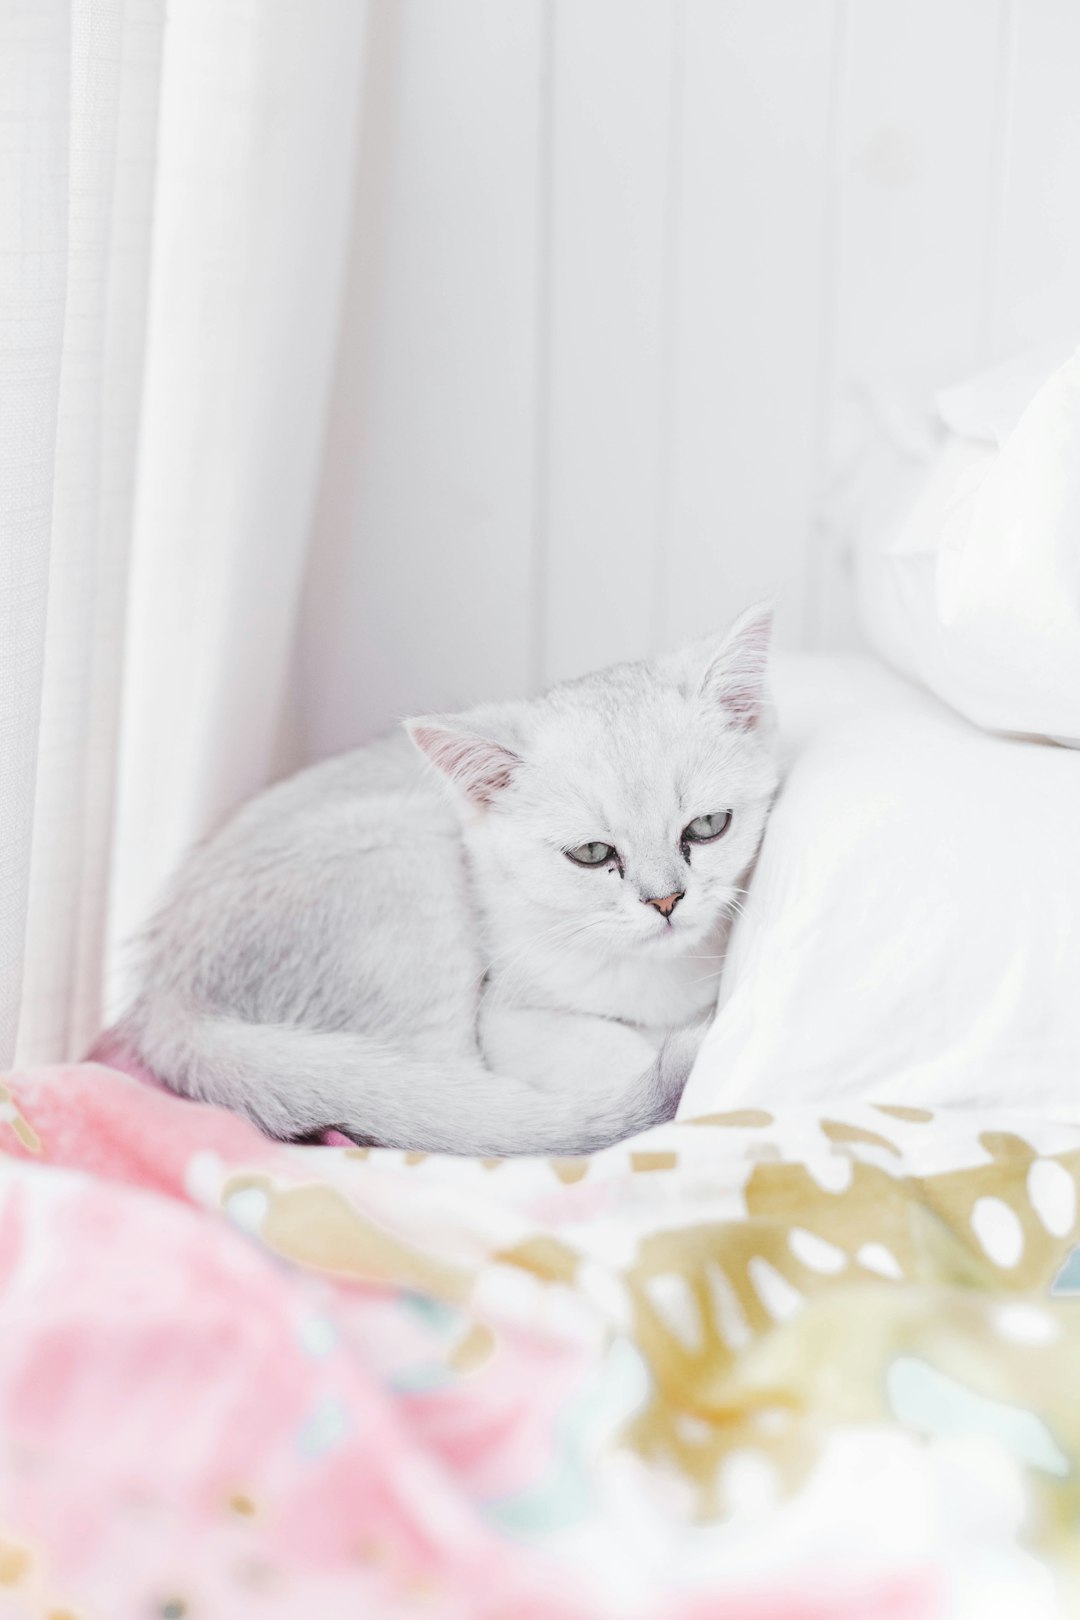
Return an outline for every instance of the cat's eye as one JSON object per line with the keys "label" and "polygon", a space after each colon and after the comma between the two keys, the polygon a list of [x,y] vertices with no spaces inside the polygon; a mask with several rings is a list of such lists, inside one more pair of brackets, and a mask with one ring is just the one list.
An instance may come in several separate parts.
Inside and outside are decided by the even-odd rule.
{"label": "cat's eye", "polygon": [[595,841],[583,844],[565,852],[569,859],[579,865],[589,867],[596,867],[604,865],[613,859],[616,853],[614,847],[607,843]]}
{"label": "cat's eye", "polygon": [[697,817],[686,826],[683,832],[683,839],[695,843],[706,843],[716,840],[727,830],[732,818],[730,810],[723,810],[706,815]]}

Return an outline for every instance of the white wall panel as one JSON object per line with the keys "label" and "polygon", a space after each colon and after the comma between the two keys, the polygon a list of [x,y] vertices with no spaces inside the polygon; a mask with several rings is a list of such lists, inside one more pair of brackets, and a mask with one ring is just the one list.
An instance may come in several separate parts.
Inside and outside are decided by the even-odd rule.
{"label": "white wall panel", "polygon": [[523,691],[529,686],[536,402],[537,240],[542,0],[491,5],[490,0],[407,0],[378,8],[360,156],[353,252],[353,296],[343,336],[301,656],[303,753],[326,754],[369,736],[408,712]]}
{"label": "white wall panel", "polygon": [[613,661],[638,656],[651,642],[654,613],[654,563],[665,438],[663,426],[666,309],[671,297],[669,237],[672,169],[673,95],[682,8],[678,0],[556,0],[551,58],[550,185],[546,274],[549,278],[546,498],[542,512],[542,680],[561,679]]}
{"label": "white wall panel", "polygon": [[1080,343],[1080,5],[1074,0],[1012,0],[1010,68],[1007,87],[1007,128],[1002,175],[1002,200],[991,339],[996,357],[1003,357],[1025,346],[1057,341],[1063,334]]}
{"label": "white wall panel", "polygon": [[992,243],[995,139],[1003,8],[998,0],[861,0],[847,5],[839,68],[834,181],[830,376],[821,406],[827,420],[818,490],[827,507],[814,513],[806,634],[813,643],[832,645],[852,637],[843,535],[829,529],[827,499],[880,429],[896,391],[929,401],[935,388],[964,376],[981,363],[987,252]]}
{"label": "white wall panel", "polygon": [[368,88],[360,140],[353,260],[306,619],[299,650],[298,735],[283,763],[357,742],[409,710],[516,692],[709,630],[762,590],[778,591],[784,640],[836,647],[856,638],[847,565],[849,530],[842,497],[897,427],[890,399],[927,409],[934,388],[1029,343],[1080,334],[1080,0],[429,0],[372,0]]}
{"label": "white wall panel", "polygon": [[673,312],[673,399],[668,433],[672,460],[657,575],[661,585],[655,634],[665,645],[722,624],[762,591],[779,589],[785,631],[798,630],[822,353],[830,107],[837,11],[831,0],[691,0],[687,8],[677,210],[677,276]]}

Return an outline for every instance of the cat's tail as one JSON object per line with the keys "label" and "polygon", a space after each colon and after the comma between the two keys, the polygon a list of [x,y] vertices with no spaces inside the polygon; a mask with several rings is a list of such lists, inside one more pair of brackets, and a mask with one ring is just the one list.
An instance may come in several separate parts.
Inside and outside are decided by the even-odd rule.
{"label": "cat's tail", "polygon": [[659,1062],[632,1087],[566,1096],[488,1070],[479,1057],[450,1057],[443,1063],[360,1033],[318,1031],[291,1024],[262,1024],[159,1005],[124,1022],[115,1035],[172,1091],[244,1114],[269,1135],[284,1140],[315,1139],[332,1128],[357,1141],[388,1147],[490,1156],[592,1152],[671,1117],[674,1105]]}

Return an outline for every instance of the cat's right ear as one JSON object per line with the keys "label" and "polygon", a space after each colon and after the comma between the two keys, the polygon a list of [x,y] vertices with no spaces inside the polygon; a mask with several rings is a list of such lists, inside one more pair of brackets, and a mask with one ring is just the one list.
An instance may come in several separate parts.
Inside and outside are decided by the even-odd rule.
{"label": "cat's right ear", "polygon": [[521,761],[519,756],[491,740],[461,726],[451,718],[432,716],[406,720],[405,728],[415,746],[468,802],[481,809],[487,809],[510,783]]}
{"label": "cat's right ear", "polygon": [[765,684],[773,611],[771,601],[761,601],[742,613],[722,639],[707,638],[662,659],[662,666],[675,675],[685,692],[702,694],[725,713],[732,724],[743,730],[754,730],[761,720],[766,703]]}

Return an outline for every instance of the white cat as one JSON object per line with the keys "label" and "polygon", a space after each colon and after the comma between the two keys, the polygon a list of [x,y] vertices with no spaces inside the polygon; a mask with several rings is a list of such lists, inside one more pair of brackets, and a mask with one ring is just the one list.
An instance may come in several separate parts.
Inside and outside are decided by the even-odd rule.
{"label": "white cat", "polygon": [[758,846],[778,780],[770,731],[763,718],[769,612],[754,608],[723,639],[652,663],[627,664],[556,687],[540,698],[407,722],[407,732],[307,770],[256,798],[191,858],[145,941],[141,989],[116,1037],[175,1091],[237,1109],[277,1138],[309,1138],[331,1127],[369,1144],[489,1155],[588,1152],[673,1115],[714,1001],[730,909]]}

